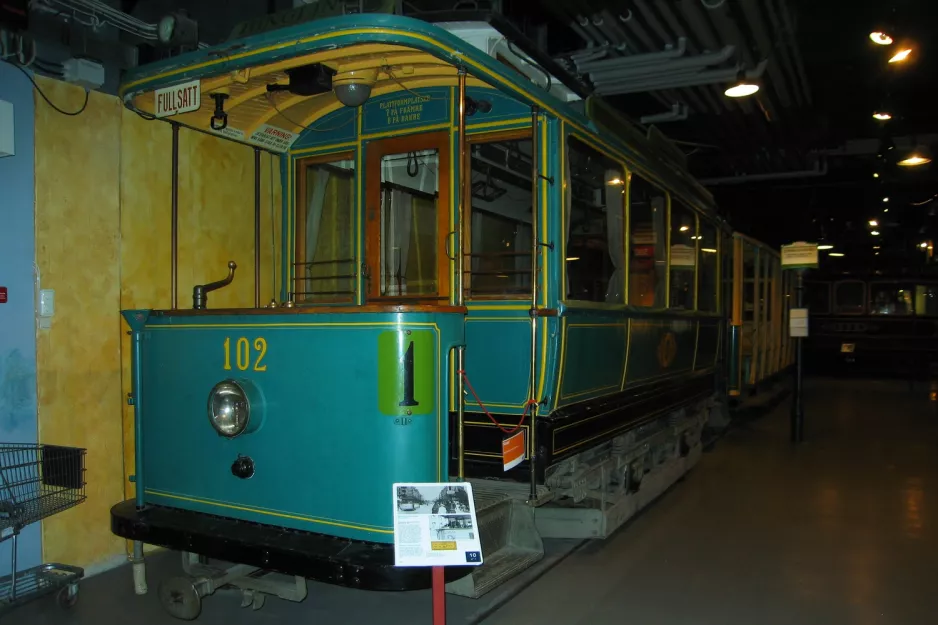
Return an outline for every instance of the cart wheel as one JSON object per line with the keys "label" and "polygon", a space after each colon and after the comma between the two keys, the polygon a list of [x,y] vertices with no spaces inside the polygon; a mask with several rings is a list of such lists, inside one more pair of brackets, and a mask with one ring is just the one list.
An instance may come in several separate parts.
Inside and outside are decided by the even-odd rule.
{"label": "cart wheel", "polygon": [[201,599],[191,579],[183,577],[174,577],[160,582],[158,592],[160,601],[165,610],[172,616],[181,620],[193,620],[198,617],[201,611]]}
{"label": "cart wheel", "polygon": [[56,595],[57,603],[64,609],[71,609],[79,600],[78,584],[71,584],[60,589]]}

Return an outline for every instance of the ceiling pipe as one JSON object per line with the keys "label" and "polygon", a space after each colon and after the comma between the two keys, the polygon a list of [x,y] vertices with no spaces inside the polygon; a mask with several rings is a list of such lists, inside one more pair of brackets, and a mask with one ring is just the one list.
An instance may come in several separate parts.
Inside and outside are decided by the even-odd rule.
{"label": "ceiling pipe", "polygon": [[[760,54],[764,58],[770,59],[780,56],[773,54],[773,48],[758,5],[756,0],[743,0],[741,4],[743,12],[748,22]],[[781,105],[787,108],[791,106],[792,101],[782,69],[780,64],[771,63],[767,69],[770,81],[778,95]]]}
{"label": "ceiling pipe", "polygon": [[626,15],[618,15],[618,21],[625,25],[641,42],[646,48],[653,49],[657,46],[642,26],[635,17],[632,11],[628,10]]}
{"label": "ceiling pipe", "polygon": [[589,69],[590,79],[594,82],[611,82],[617,78],[622,79],[653,74],[661,74],[684,73],[723,63],[729,60],[735,53],[735,47],[730,45],[717,52],[689,57],[655,64],[627,67],[606,66],[609,68],[599,69]]}
{"label": "ceiling pipe", "polygon": [[765,0],[765,7],[771,27],[772,35],[772,39],[777,42],[776,46],[780,51],[779,57],[780,57],[786,77],[790,82],[797,105],[801,108],[805,103],[805,98],[801,89],[798,83],[798,76],[790,54],[788,53],[787,46],[783,38],[783,30],[772,0]]}
{"label": "ceiling pipe", "polygon": [[689,114],[687,105],[682,103],[674,103],[670,111],[649,115],[643,116],[639,119],[642,124],[651,124],[686,120]]}
{"label": "ceiling pipe", "polygon": [[742,184],[746,183],[799,178],[809,178],[825,176],[828,171],[828,165],[826,160],[815,165],[814,169],[806,170],[763,174],[743,175],[704,179],[699,179],[698,182],[705,186],[712,186],[728,184]]}
{"label": "ceiling pipe", "polygon": [[607,69],[635,67],[639,66],[660,64],[683,56],[686,51],[686,40],[682,38],[678,42],[678,46],[664,51],[629,55],[623,57],[609,58],[595,61],[577,62],[577,70],[581,73]]}
{"label": "ceiling pipe", "polygon": [[608,41],[605,37],[592,23],[588,18],[578,15],[577,18],[579,24],[588,35],[599,45],[600,45]]}
{"label": "ceiling pipe", "polygon": [[598,47],[589,48],[569,55],[569,58],[575,63],[580,63],[594,61],[602,59],[608,56],[609,50],[609,46]]}
{"label": "ceiling pipe", "polygon": [[673,36],[667,32],[654,12],[651,8],[648,0],[634,0],[634,5],[642,17],[644,21],[648,26],[658,37],[662,41],[670,44],[673,40]]}
{"label": "ceiling pipe", "polygon": [[[737,79],[740,67],[721,70],[713,70],[682,76],[677,79],[666,77],[658,79],[642,81],[628,81],[605,84],[596,87],[596,93],[602,95],[616,95],[682,87],[731,82]],[[744,76],[749,79],[755,79],[761,76],[767,65],[767,60],[762,60],[754,70],[744,72]]]}
{"label": "ceiling pipe", "polygon": [[[721,93],[714,94],[717,88],[713,86],[703,86],[687,90],[691,94],[698,92],[701,100],[706,103],[704,109],[709,109],[715,114],[719,114],[723,109],[730,110],[730,104]],[[687,34],[673,12],[670,5],[672,0],[655,0],[655,6],[671,30],[679,38],[687,38]],[[699,51],[692,41],[687,41],[688,52],[695,54]]]}
{"label": "ceiling pipe", "polygon": [[634,44],[616,22],[615,18],[607,11],[603,10],[601,13],[593,16],[592,21],[593,25],[600,29],[606,37],[617,44],[616,47],[621,51],[630,46],[633,50],[637,50]]}
{"label": "ceiling pipe", "polygon": [[788,35],[787,40],[788,44],[791,48],[798,74],[805,97],[809,105],[813,103],[812,96],[799,49],[795,40],[795,32],[791,18],[787,6],[786,0],[779,0],[780,11],[783,23]]}
{"label": "ceiling pipe", "polygon": [[570,28],[582,39],[589,49],[597,47],[597,43],[585,30],[575,19],[569,23]]}

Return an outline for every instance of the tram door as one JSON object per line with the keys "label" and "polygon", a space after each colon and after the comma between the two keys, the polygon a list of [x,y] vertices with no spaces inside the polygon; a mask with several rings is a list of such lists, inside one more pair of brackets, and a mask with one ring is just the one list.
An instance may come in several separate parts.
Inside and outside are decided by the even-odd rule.
{"label": "tram door", "polygon": [[366,149],[366,166],[365,213],[366,235],[365,261],[366,269],[366,301],[372,304],[385,303],[417,303],[427,305],[448,305],[451,297],[451,262],[453,232],[450,190],[451,158],[449,132],[435,132],[368,142]]}

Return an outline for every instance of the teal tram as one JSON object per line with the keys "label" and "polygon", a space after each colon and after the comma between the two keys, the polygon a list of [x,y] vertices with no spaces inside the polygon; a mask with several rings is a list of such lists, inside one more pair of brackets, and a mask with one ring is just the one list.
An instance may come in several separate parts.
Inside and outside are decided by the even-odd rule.
{"label": "teal tram", "polygon": [[[449,591],[477,597],[543,555],[542,537],[606,537],[698,462],[703,428],[726,419],[727,373],[737,352],[726,353],[734,248],[731,228],[716,215],[713,199],[687,172],[682,153],[656,131],[636,127],[587,94],[561,69],[496,22],[428,22],[388,14],[333,17],[255,34],[136,69],[120,88],[126,106],[144,116],[173,115],[162,119],[282,155],[284,285],[278,301],[237,309],[211,308],[211,293],[237,277],[193,288],[193,307],[122,312],[131,330],[136,437],[135,498],[112,507],[112,531],[134,542],[138,589],[144,591],[143,542],[185,551],[189,569],[209,558],[357,588],[395,590],[428,587],[429,570],[394,567],[391,483],[473,480],[486,564],[449,570]],[[160,585],[165,604],[183,603],[235,578],[206,578]],[[503,440],[523,433],[520,459],[505,458]],[[777,323],[779,350],[787,339]]]}

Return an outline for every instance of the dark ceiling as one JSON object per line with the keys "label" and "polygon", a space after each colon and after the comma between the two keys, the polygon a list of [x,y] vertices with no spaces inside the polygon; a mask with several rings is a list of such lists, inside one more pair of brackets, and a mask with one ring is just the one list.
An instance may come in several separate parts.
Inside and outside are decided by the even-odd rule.
{"label": "dark ceiling", "polygon": [[[938,19],[935,2],[906,0],[544,0],[544,12],[531,12],[529,2],[512,2],[505,10],[531,29],[537,22],[547,27],[550,54],[574,70],[585,68],[571,59],[580,52],[605,50],[605,58],[662,51],[686,38],[686,56],[715,52],[733,44],[733,53],[725,62],[706,67],[704,71],[739,65],[750,71],[767,59],[758,94],[736,100],[724,96],[725,83],[632,92],[635,79],[621,83],[628,93],[607,96],[632,118],[668,111],[675,102],[688,106],[687,119],[657,124],[686,151],[691,171],[708,186],[735,227],[776,246],[794,240],[827,240],[846,256],[830,261],[858,268],[919,263],[926,257],[919,243],[938,237],[933,197],[938,191],[937,163],[916,168],[897,167],[894,163],[918,144],[938,143],[938,126],[931,83],[936,67]],[[868,36],[873,29],[890,33],[895,42],[887,47],[874,44]],[[914,49],[907,62],[890,64],[888,58],[904,46]],[[887,123],[874,120],[871,113],[885,107],[894,115]],[[666,65],[648,84],[665,84]],[[587,79],[594,77],[588,70],[579,72]],[[869,220],[878,222],[873,236]]]}

